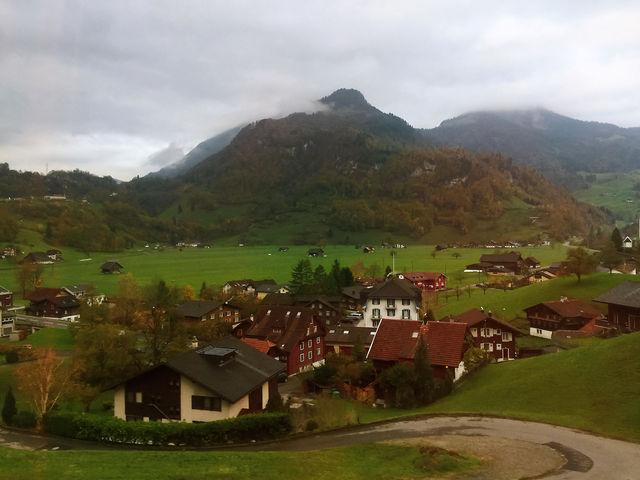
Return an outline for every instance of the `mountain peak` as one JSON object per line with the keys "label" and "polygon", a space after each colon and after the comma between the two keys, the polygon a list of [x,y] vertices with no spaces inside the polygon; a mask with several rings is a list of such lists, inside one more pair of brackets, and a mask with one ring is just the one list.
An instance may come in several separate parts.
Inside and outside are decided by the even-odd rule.
{"label": "mountain peak", "polygon": [[329,105],[336,109],[369,109],[371,106],[359,90],[342,88],[335,91],[330,95],[322,98],[320,102],[324,104]]}

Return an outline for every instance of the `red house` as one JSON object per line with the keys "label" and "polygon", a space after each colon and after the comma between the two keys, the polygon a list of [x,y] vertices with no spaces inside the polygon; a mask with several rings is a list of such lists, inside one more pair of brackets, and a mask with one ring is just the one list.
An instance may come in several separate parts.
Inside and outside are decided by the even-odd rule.
{"label": "red house", "polygon": [[413,363],[419,335],[421,335],[427,347],[428,354],[434,377],[444,378],[447,371],[453,371],[454,380],[458,380],[464,372],[464,361],[466,324],[454,322],[427,322],[427,325],[411,320],[389,319],[383,319],[378,327],[376,334],[367,355],[368,359],[372,360],[376,369],[384,369],[392,366],[398,362]]}
{"label": "red house", "polygon": [[516,349],[516,337],[522,335],[520,331],[503,321],[492,315],[492,313],[474,308],[452,318],[457,322],[463,323],[467,325],[467,329],[473,339],[474,345],[490,353],[496,361],[501,362],[515,359]]}
{"label": "red house", "polygon": [[546,338],[551,338],[556,331],[579,330],[583,328],[593,320],[602,319],[603,315],[595,308],[579,300],[562,297],[561,300],[544,302],[535,305],[524,309],[527,315],[527,319],[530,324],[530,335]]}
{"label": "red house", "polygon": [[312,309],[303,307],[283,306],[261,306],[255,314],[256,321],[243,336],[250,338],[269,341],[275,345],[270,351],[279,360],[287,365],[287,374],[291,375],[324,363],[324,339],[326,332],[322,322]]}
{"label": "red house", "polygon": [[13,292],[12,292],[1,286],[0,287],[0,310],[5,310],[9,309],[13,307]]}
{"label": "red house", "polygon": [[446,289],[446,277],[444,274],[436,272],[409,272],[401,274],[401,278],[403,278],[411,283],[415,286],[423,290],[438,291]]}

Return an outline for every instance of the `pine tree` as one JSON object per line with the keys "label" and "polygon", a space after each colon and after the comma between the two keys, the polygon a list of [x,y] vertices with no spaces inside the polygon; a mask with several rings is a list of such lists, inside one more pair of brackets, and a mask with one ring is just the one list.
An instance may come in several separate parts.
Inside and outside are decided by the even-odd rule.
{"label": "pine tree", "polygon": [[611,236],[611,240],[615,246],[616,250],[620,251],[622,250],[622,246],[623,240],[620,232],[616,226],[612,232]]}
{"label": "pine tree", "polygon": [[291,286],[292,293],[297,294],[306,293],[311,285],[313,285],[314,277],[310,262],[307,258],[299,261],[292,271]]}
{"label": "pine tree", "polygon": [[6,425],[11,425],[12,423],[13,417],[17,414],[16,401],[10,386],[5,396],[4,403],[2,410],[2,418]]}

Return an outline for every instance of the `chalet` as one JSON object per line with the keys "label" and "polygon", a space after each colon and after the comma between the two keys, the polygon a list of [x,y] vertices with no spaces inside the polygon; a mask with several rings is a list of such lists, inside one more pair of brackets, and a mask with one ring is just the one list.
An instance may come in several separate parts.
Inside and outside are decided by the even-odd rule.
{"label": "chalet", "polygon": [[229,336],[214,342],[210,345],[181,354],[116,386],[114,398],[114,416],[126,420],[205,422],[234,417],[244,413],[263,411],[270,397],[277,393],[277,377],[284,369],[282,364],[248,345]]}
{"label": "chalet", "polygon": [[363,319],[358,325],[364,327],[377,327],[382,318],[397,319],[419,320],[419,311],[421,300],[421,291],[406,281],[394,277],[386,281],[378,284],[369,290],[364,308]]}
{"label": "chalet", "polygon": [[530,335],[546,338],[552,338],[556,330],[579,330],[592,320],[604,317],[601,313],[593,307],[579,300],[563,297],[559,300],[555,301],[543,302],[524,309],[530,325]]}
{"label": "chalet", "polygon": [[26,309],[27,314],[31,315],[73,319],[77,318],[80,304],[77,298],[62,289],[41,287],[27,295],[26,299],[30,301],[30,305]]}
{"label": "chalet", "polygon": [[534,257],[530,256],[525,259],[524,262],[527,267],[531,269],[538,268],[540,267],[540,262]]}
{"label": "chalet", "polygon": [[628,236],[627,236],[623,239],[622,243],[622,247],[625,249],[630,249],[633,247],[633,243],[632,239]]}
{"label": "chalet", "polygon": [[520,274],[525,264],[520,253],[516,251],[512,251],[504,254],[483,254],[480,258],[480,265],[482,265],[485,272],[497,274]]}
{"label": "chalet", "polygon": [[249,279],[245,279],[241,280],[234,280],[226,282],[222,287],[222,292],[227,295],[255,295],[255,289],[253,280]]}
{"label": "chalet", "polygon": [[190,300],[178,306],[178,310],[187,324],[191,324],[199,322],[218,320],[228,323],[233,323],[240,320],[240,310],[226,302],[217,302],[194,300]]}
{"label": "chalet", "polygon": [[468,332],[473,340],[474,346],[482,349],[487,352],[498,362],[506,361],[515,359],[516,351],[516,337],[522,335],[519,330],[506,323],[494,316],[491,312],[487,312],[474,308],[456,316],[452,317],[454,321],[466,324]]}
{"label": "chalet", "polygon": [[610,325],[623,332],[640,331],[640,282],[634,282],[628,281],[622,283],[592,300],[596,302],[606,304],[608,309],[608,320]]}
{"label": "chalet", "polygon": [[345,309],[355,311],[362,307],[366,301],[366,297],[368,292],[368,288],[361,285],[352,285],[354,286],[344,287],[341,292],[343,304]]}
{"label": "chalet", "polygon": [[277,358],[287,366],[287,373],[291,375],[324,363],[324,339],[326,332],[324,325],[314,311],[308,308],[288,306],[260,306],[255,316],[256,320],[253,326],[246,331],[244,337],[267,340],[276,345],[280,353]]}
{"label": "chalet", "polygon": [[255,294],[258,300],[262,300],[267,294],[274,293],[289,293],[289,288],[285,285],[280,285],[276,283],[274,279],[264,279],[266,280],[257,281],[253,282],[253,286],[255,290]]}
{"label": "chalet", "polygon": [[348,355],[352,355],[354,346],[360,344],[366,353],[368,351],[376,331],[376,328],[370,327],[357,327],[347,324],[342,324],[336,326],[330,327],[325,337],[325,353],[330,353]]}
{"label": "chalet", "polygon": [[308,250],[308,256],[315,257],[322,257],[324,256],[324,252],[322,248],[312,248]]}
{"label": "chalet", "polygon": [[45,252],[48,257],[55,261],[61,260],[61,257],[62,253],[60,250],[56,249],[50,249]]}
{"label": "chalet", "polygon": [[342,318],[343,314],[342,301],[342,297],[333,297],[325,295],[298,295],[293,298],[293,305],[312,309],[326,325],[335,324]]}
{"label": "chalet", "polygon": [[104,274],[120,274],[122,269],[124,268],[122,265],[115,261],[109,261],[104,263],[101,267],[101,272]]}
{"label": "chalet", "polygon": [[31,252],[23,258],[19,263],[22,264],[26,263],[29,264],[52,264],[56,261],[44,252]]}
{"label": "chalet", "polygon": [[446,277],[444,274],[436,272],[409,272],[399,275],[399,278],[403,278],[415,286],[423,290],[432,291],[438,291],[446,289]]}
{"label": "chalet", "polygon": [[367,354],[367,359],[372,360],[377,370],[388,368],[399,362],[413,363],[419,335],[425,342],[434,377],[445,378],[447,371],[451,371],[456,381],[464,374],[463,356],[465,351],[465,340],[466,324],[454,322],[429,322],[425,324],[409,320],[383,319],[377,329],[372,343]]}
{"label": "chalet", "polygon": [[0,286],[0,310],[7,310],[13,307],[13,293],[4,287]]}
{"label": "chalet", "polygon": [[532,272],[526,277],[529,284],[530,283],[538,283],[552,279],[557,277],[556,275],[547,269],[539,269]]}
{"label": "chalet", "polygon": [[82,284],[78,285],[71,285],[63,286],[62,289],[71,295],[75,297],[80,300],[84,300],[87,304],[92,305],[98,305],[102,304],[107,297],[103,294],[97,293],[97,292],[94,286],[89,284]]}

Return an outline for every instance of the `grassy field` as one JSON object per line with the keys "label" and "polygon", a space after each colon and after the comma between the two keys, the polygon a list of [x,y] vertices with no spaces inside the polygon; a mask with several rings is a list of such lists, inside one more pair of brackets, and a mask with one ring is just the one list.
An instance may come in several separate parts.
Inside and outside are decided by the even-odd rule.
{"label": "grassy field", "polygon": [[618,223],[618,226],[624,226],[637,220],[640,201],[640,191],[634,190],[634,186],[640,182],[640,169],[625,173],[606,173],[596,174],[596,182],[589,184],[588,189],[578,190],[572,193],[578,200],[598,206],[602,206],[607,208],[613,212]]}
{"label": "grassy field", "polygon": [[[42,328],[29,336],[20,342],[15,342],[16,345],[22,345],[29,344],[36,348],[51,348],[55,350],[68,351],[72,350],[74,345],[74,339],[70,330],[66,329],[48,328]],[[8,345],[13,345],[13,342],[7,342]]]}
{"label": "grassy field", "polygon": [[227,480],[242,479],[280,480],[284,478],[306,478],[334,480],[334,479],[369,480],[373,473],[376,479],[385,480],[443,477],[450,474],[472,471],[481,463],[476,458],[463,456],[459,457],[440,453],[427,458],[415,447],[373,444],[307,452],[261,452],[257,453],[215,452],[170,452],[118,451],[41,451],[29,452],[5,449],[0,449],[0,480],[55,478],[59,480],[84,480],[88,478],[141,480],[148,479],[223,479]]}
{"label": "grassy field", "polygon": [[[272,278],[281,283],[289,282],[291,271],[298,261],[307,257],[308,246],[292,246],[288,252],[278,253],[278,246],[246,247],[214,247],[210,249],[186,248],[181,251],[172,247],[161,250],[143,247],[114,254],[85,254],[67,248],[63,252],[64,261],[53,265],[44,266],[44,285],[49,286],[90,283],[106,294],[116,292],[118,275],[102,275],[99,267],[107,260],[116,260],[124,266],[124,271],[132,274],[140,284],[145,284],[157,279],[163,279],[167,282],[181,287],[188,284],[198,290],[203,281],[210,285],[220,285],[229,280],[245,278],[259,279]],[[465,274],[461,272],[467,264],[476,263],[483,253],[496,253],[495,249],[450,249],[439,252],[432,258],[433,246],[427,245],[396,250],[395,266],[396,272],[409,271],[436,271],[445,273],[449,278],[449,285],[476,283],[485,280],[484,276],[476,273]],[[381,275],[387,265],[392,266],[391,250],[379,248],[373,254],[366,254],[352,246],[329,245],[324,248],[326,258],[310,258],[313,268],[321,264],[328,270],[335,259],[339,260],[342,266],[350,266],[360,259],[366,267],[377,263]],[[558,244],[551,247],[527,247],[519,249],[523,256],[535,256],[544,266],[563,259],[567,256],[565,247]],[[0,285],[18,292],[16,278],[16,265],[7,260],[0,260]]]}

